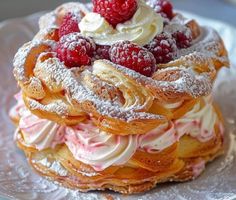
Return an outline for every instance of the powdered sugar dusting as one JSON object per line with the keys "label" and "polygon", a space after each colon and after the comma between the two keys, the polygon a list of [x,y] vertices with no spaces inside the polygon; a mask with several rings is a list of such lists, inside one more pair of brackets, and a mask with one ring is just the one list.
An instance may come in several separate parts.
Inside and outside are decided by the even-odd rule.
{"label": "powdered sugar dusting", "polygon": [[[31,42],[29,42],[22,46],[18,51],[14,58],[13,64],[14,66],[14,75],[18,81],[20,81],[27,82],[29,78],[28,78],[26,66],[27,59],[30,54],[31,54],[33,49],[39,48],[43,46],[47,46],[47,48],[41,50],[48,50],[52,48],[55,43],[56,42],[47,40],[46,41],[40,40],[34,40]],[[38,55],[36,53],[36,57],[34,61],[35,62]],[[31,63],[31,65],[34,65],[36,63]],[[43,52],[42,51],[38,53],[38,54]]]}
{"label": "powdered sugar dusting", "polygon": [[181,71],[179,77],[176,81],[168,82],[170,81],[161,81],[152,79],[142,75],[132,70],[131,70],[119,65],[116,65],[106,60],[102,60],[105,62],[111,65],[115,68],[131,78],[135,80],[139,83],[145,86],[150,86],[153,88],[159,89],[166,92],[171,91],[169,92],[174,92],[174,91],[178,92],[185,93],[185,92],[196,98],[204,95],[204,96],[209,94],[210,93],[212,88],[212,84],[210,78],[206,73],[199,75],[195,74],[195,73],[190,67],[189,69],[176,67],[168,68],[160,70],[159,71],[159,72],[164,71],[168,71],[166,72],[173,70]]}
{"label": "powdered sugar dusting", "polygon": [[[65,48],[71,51],[75,50],[78,45],[79,45],[86,49],[84,50],[85,52],[86,50],[87,49],[92,49],[95,50],[96,48],[96,46],[94,42],[91,38],[87,38],[83,37],[80,33],[72,33],[67,35],[66,35],[61,38],[60,43],[63,44],[64,48]],[[87,42],[83,41],[85,40],[89,42]]]}
{"label": "powdered sugar dusting", "polygon": [[63,12],[64,13],[69,12],[73,13],[77,14],[75,13],[80,13],[82,11],[84,13],[88,13],[90,10],[90,6],[87,4],[85,4],[77,2],[71,2],[63,4],[56,9],[54,13],[57,15],[59,15]]}
{"label": "powdered sugar dusting", "polygon": [[42,16],[39,20],[39,26],[40,30],[41,30],[53,27],[58,28],[57,22],[57,18],[55,14],[55,12],[50,12]]}
{"label": "powdered sugar dusting", "polygon": [[219,173],[223,171],[224,169],[232,164],[235,158],[236,152],[236,135],[232,132],[234,131],[230,131],[229,134],[229,141],[228,148],[226,154],[226,156],[224,162],[221,162],[221,164],[219,168],[217,168],[217,172]]}
{"label": "powdered sugar dusting", "polygon": [[63,4],[62,5],[58,7],[55,11],[50,12],[42,16],[39,20],[39,25],[40,29],[52,28],[58,28],[58,22],[61,17],[62,19],[64,15],[69,12],[72,13],[78,14],[85,13],[89,12],[90,8],[89,10],[88,5],[80,3],[74,2],[71,2]]}
{"label": "powdered sugar dusting", "polygon": [[64,177],[65,176],[68,174],[68,171],[62,166],[61,165],[58,161],[51,162],[47,159],[49,158],[43,158],[42,160],[38,160],[37,163],[38,163],[48,168],[50,168],[48,169],[56,172],[57,172],[57,174]]}
{"label": "powdered sugar dusting", "polygon": [[216,59],[222,62],[228,62],[228,57],[226,56],[219,56],[218,53],[221,48],[219,45],[219,43],[221,40],[220,36],[219,36],[215,30],[209,27],[202,27],[201,30],[201,34],[197,39],[193,41],[193,45],[190,47],[189,48],[180,50],[178,56],[179,57],[188,55],[192,53],[199,52],[203,58],[207,59],[212,58]]}
{"label": "powdered sugar dusting", "polygon": [[[54,80],[65,89],[67,96],[70,100],[70,102],[76,101],[81,107],[84,102],[90,102],[100,114],[114,118],[121,119],[127,121],[131,121],[135,119],[161,119],[161,117],[157,115],[153,115],[148,113],[136,112],[139,108],[124,108],[110,101],[106,101],[95,94],[85,86],[84,86],[80,80],[81,74],[73,73],[73,70],[69,70],[56,58],[50,58],[44,61],[42,65],[36,67],[45,69],[43,71],[47,72],[48,77],[53,77]],[[62,111],[58,110],[52,110],[57,108],[54,104],[54,106],[45,107],[39,103],[36,105],[32,106],[32,108],[43,109],[51,112],[55,112],[59,113]],[[57,106],[60,105],[60,102],[57,102]]]}
{"label": "powdered sugar dusting", "polygon": [[[56,88],[66,93],[62,100],[54,100],[47,105],[44,105],[33,99],[29,99],[31,109],[38,109],[60,115],[64,115],[68,114],[69,105],[82,110],[89,115],[97,114],[114,119],[119,119],[128,122],[138,119],[163,119],[162,116],[151,114],[147,112],[150,105],[154,98],[160,98],[158,92],[170,94],[180,93],[195,98],[207,95],[212,91],[212,78],[210,72],[196,73],[191,67],[191,59],[186,59],[188,63],[183,62],[183,66],[174,66],[157,70],[152,78],[147,77],[124,67],[110,62],[106,60],[99,60],[100,64],[105,65],[105,71],[109,68],[112,72],[116,73],[122,77],[126,77],[128,81],[135,81],[137,89],[142,95],[136,95],[134,102],[127,106],[123,106],[121,99],[117,98],[116,101],[106,98],[100,94],[95,92],[82,81],[82,77],[86,72],[87,68],[82,69],[79,73],[69,69],[52,54],[52,57],[41,60],[36,60],[39,54],[44,55],[43,52],[49,52],[55,48],[55,42],[43,39],[54,29],[58,28],[58,20],[67,12],[80,12],[81,10],[86,13],[88,10],[83,4],[77,3],[70,3],[61,6],[54,11],[41,18],[40,23],[40,37],[36,37],[32,42],[26,44],[20,49],[16,55],[14,62],[15,67],[14,72],[16,78],[22,87],[29,81],[31,76],[34,76],[42,81],[49,90],[53,88],[51,84],[55,84]],[[197,57],[202,57],[203,60],[213,58],[227,62],[227,58],[218,54],[220,48],[219,44],[220,39],[217,33],[211,29],[203,27],[201,36],[195,40],[190,48],[181,50],[177,53],[176,60],[184,59],[190,55]],[[181,29],[181,23],[183,23],[183,19],[177,15],[165,28],[165,32],[169,34],[179,30],[190,34],[189,29],[185,27],[185,31]],[[35,56],[35,63],[29,63],[33,69],[37,62],[37,68],[42,70],[44,78],[40,76],[37,77],[36,73],[26,71],[28,67],[27,58],[30,56]],[[164,80],[156,78],[161,73],[169,74],[171,80]],[[103,76],[106,72],[101,71],[101,77],[96,77],[99,83],[106,81],[110,84],[108,80],[104,80]],[[126,84],[121,81],[116,83],[112,82],[112,87],[116,88],[118,92],[121,84]],[[65,42],[69,39],[77,40],[77,38],[71,38],[77,34],[71,34],[62,38]],[[68,44],[68,48],[73,51],[77,42]],[[93,76],[94,70],[93,63],[89,70]],[[128,101],[128,97],[126,97],[124,92],[121,92],[125,101]],[[212,71],[214,71],[214,65],[209,65]],[[141,88],[142,88],[149,93],[142,93]],[[148,55],[145,59],[151,59]],[[175,69],[176,73],[168,73],[174,71]],[[38,49],[39,52],[33,52]],[[142,105],[136,102],[142,102]]]}
{"label": "powdered sugar dusting", "polygon": [[31,110],[41,110],[43,111],[56,113],[57,115],[62,116],[62,117],[67,115],[67,111],[68,109],[67,105],[62,101],[61,100],[57,100],[53,102],[46,105],[41,104],[35,100],[31,99],[28,99],[29,103],[29,106]]}

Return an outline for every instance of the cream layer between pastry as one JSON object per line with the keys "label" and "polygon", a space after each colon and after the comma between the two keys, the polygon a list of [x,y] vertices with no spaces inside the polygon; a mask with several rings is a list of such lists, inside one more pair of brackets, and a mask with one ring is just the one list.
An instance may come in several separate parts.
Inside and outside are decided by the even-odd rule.
{"label": "cream layer between pastry", "polygon": [[83,163],[91,165],[96,171],[101,171],[111,166],[118,165],[125,165],[138,149],[150,153],[154,153],[158,151],[162,151],[176,142],[183,136],[187,134],[197,139],[201,142],[206,142],[212,139],[215,134],[214,127],[219,125],[219,129],[223,133],[222,123],[220,122],[213,106],[211,97],[204,97],[205,104],[203,107],[198,103],[188,112],[184,116],[177,120],[171,121],[160,125],[148,133],[140,135],[128,135],[126,136],[110,134],[100,130],[93,124],[90,119],[75,126],[63,126],[46,119],[42,119],[32,114],[25,106],[20,93],[15,96],[17,103],[12,109],[10,113],[11,117],[19,120],[19,129],[27,146],[31,146],[39,150],[42,150],[48,148],[54,148],[56,145],[65,143],[75,158]]}

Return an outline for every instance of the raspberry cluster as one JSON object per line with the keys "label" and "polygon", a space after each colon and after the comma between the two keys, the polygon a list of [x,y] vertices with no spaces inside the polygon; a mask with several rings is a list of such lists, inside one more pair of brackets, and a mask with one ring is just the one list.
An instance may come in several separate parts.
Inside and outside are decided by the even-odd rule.
{"label": "raspberry cluster", "polygon": [[[56,48],[57,56],[68,68],[75,67],[79,67],[85,65],[90,65],[93,60],[102,59],[106,59],[140,73],[146,76],[151,76],[156,70],[158,64],[167,63],[174,59],[177,53],[178,49],[187,48],[191,45],[192,38],[188,31],[186,31],[186,27],[171,33],[164,32],[158,35],[148,44],[142,47],[128,41],[124,41],[118,42],[110,46],[108,45],[103,45],[95,44],[92,38],[85,37],[80,34],[79,23],[84,15],[81,11],[80,13],[67,13],[64,17],[59,28],[59,41]],[[93,0],[93,11],[102,15],[114,28],[118,23],[122,23],[132,18],[137,9],[138,4],[136,0]],[[151,6],[156,12],[171,21],[174,16],[172,4],[167,0],[147,0],[147,4]]]}

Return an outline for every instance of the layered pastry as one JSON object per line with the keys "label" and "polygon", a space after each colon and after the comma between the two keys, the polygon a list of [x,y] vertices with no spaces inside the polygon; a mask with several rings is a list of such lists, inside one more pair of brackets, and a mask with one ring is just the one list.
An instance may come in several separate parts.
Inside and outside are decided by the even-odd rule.
{"label": "layered pastry", "polygon": [[144,1],[140,0],[92,0],[93,6],[79,3],[67,3],[40,18],[39,24],[40,30],[32,40],[21,47],[14,58],[14,75],[21,90],[16,96],[17,104],[12,108],[10,115],[17,127],[15,138],[17,144],[24,152],[31,166],[40,174],[67,187],[84,191],[107,189],[128,194],[146,191],[163,182],[191,180],[199,176],[207,163],[223,153],[224,127],[220,111],[214,103],[212,97],[212,87],[218,71],[229,64],[227,53],[221,38],[212,28],[200,26],[195,20],[186,19],[179,13],[175,13],[170,2],[165,0]]}

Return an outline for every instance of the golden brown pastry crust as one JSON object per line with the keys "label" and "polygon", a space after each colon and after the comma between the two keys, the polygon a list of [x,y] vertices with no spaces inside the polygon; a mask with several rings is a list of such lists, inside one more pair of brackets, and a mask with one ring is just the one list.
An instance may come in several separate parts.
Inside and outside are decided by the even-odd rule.
{"label": "golden brown pastry crust", "polygon": [[[158,69],[151,78],[146,77],[125,68],[104,60],[98,60],[91,66],[84,67],[77,69],[69,70],[57,59],[53,50],[58,40],[58,28],[65,13],[70,9],[79,9],[84,13],[88,12],[82,4],[76,3],[61,6],[51,13],[47,15],[40,20],[40,30],[33,40],[22,47],[14,58],[14,74],[23,92],[23,95],[26,106],[36,115],[64,125],[74,125],[91,116],[94,121],[99,128],[112,134],[119,134],[123,135],[136,134],[144,134],[165,121],[178,116],[168,115],[172,111],[160,112],[156,109],[156,104],[171,103],[182,101],[191,101],[200,97],[208,95],[211,91],[217,72],[221,67],[230,65],[227,56],[227,52],[221,39],[216,32],[212,30],[208,30],[209,32],[204,33],[205,29],[199,26],[196,21],[192,20],[186,24],[192,31],[195,41],[192,47],[185,51],[181,52],[179,56],[174,60],[168,63],[158,65]],[[209,38],[206,34],[210,34]]]}

